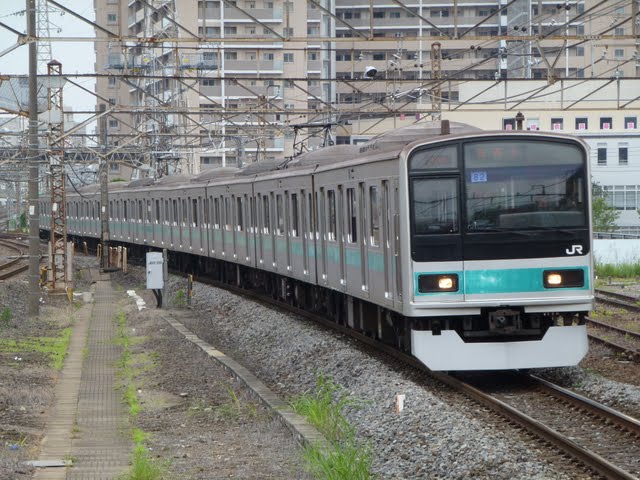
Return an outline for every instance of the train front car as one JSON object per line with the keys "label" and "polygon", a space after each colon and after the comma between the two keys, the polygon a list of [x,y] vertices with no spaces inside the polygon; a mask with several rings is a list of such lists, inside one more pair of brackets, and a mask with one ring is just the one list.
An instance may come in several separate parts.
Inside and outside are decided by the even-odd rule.
{"label": "train front car", "polygon": [[565,136],[515,132],[511,134],[469,136],[415,147],[405,155],[408,210],[403,216],[411,235],[404,247],[410,254],[410,271],[404,275],[404,285],[413,285],[412,299],[407,303],[405,315],[412,317],[412,354],[433,370],[502,370],[575,365],[586,355],[588,344],[584,317],[592,307],[593,295],[590,219],[590,179],[587,149],[581,141]]}

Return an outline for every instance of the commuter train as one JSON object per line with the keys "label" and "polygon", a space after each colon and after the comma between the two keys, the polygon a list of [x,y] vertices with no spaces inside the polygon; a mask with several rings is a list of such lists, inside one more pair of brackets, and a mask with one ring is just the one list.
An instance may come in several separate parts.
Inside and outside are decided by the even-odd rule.
{"label": "commuter train", "polygon": [[[283,301],[308,309],[410,353],[433,370],[499,370],[576,365],[588,351],[585,318],[593,303],[590,176],[587,147],[582,141],[567,135],[535,131],[487,132],[460,123],[428,122],[388,132],[360,145],[339,145],[312,151],[282,162],[258,162],[242,168],[217,168],[192,177],[176,176],[109,184],[108,211],[111,244],[128,244],[132,254],[142,257],[147,250],[169,249],[172,266],[244,287],[262,290]],[[100,187],[91,186],[67,193],[66,208],[68,235],[97,243],[100,236]],[[50,230],[50,201],[42,201],[42,230]]]}

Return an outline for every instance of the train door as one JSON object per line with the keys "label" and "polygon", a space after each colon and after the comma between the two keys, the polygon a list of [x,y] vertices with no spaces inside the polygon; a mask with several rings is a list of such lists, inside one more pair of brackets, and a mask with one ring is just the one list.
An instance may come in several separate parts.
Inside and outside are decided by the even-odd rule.
{"label": "train door", "polygon": [[362,293],[368,293],[369,289],[368,246],[367,237],[367,222],[368,216],[367,207],[366,188],[365,183],[360,182],[358,186],[358,208],[359,226],[360,234],[358,240],[360,247],[360,269],[361,287]]}
{"label": "train door", "polygon": [[402,307],[402,301],[403,292],[402,283],[402,265],[400,247],[400,215],[399,188],[398,179],[394,179],[393,184],[393,204],[392,208],[393,214],[393,221],[391,234],[393,259],[392,266],[395,272],[395,291],[394,300],[396,304],[396,307]]}
{"label": "train door", "polygon": [[337,235],[339,255],[340,265],[340,284],[343,290],[344,290],[347,283],[346,264],[346,253],[344,233],[344,213],[345,205],[343,185],[338,185],[338,205],[337,228],[336,235]]}
{"label": "train door", "polygon": [[393,287],[393,254],[391,233],[391,225],[392,211],[390,195],[390,188],[388,180],[382,180],[382,240],[384,279],[384,298],[393,301],[394,296]]}
{"label": "train door", "polygon": [[292,271],[291,254],[291,249],[293,221],[291,217],[292,212],[292,208],[290,208],[290,201],[292,200],[292,196],[288,191],[284,191],[284,211],[283,232],[285,240],[285,247],[286,267],[287,271]]}
{"label": "train door", "polygon": [[307,215],[308,208],[307,205],[308,202],[305,189],[302,189],[300,196],[300,223],[299,227],[302,234],[301,236],[302,252],[302,261],[303,275],[306,276],[309,274],[309,250],[308,246],[310,241],[309,237],[311,229],[307,227],[311,220]]}
{"label": "train door", "polygon": [[278,230],[279,226],[278,221],[278,207],[275,195],[272,191],[270,194],[270,202],[272,206],[272,212],[270,212],[270,221],[272,221],[273,227],[271,231],[271,237],[272,267],[277,268],[277,255],[276,234]]}
{"label": "train door", "polygon": [[327,248],[328,244],[327,239],[328,234],[327,227],[328,224],[327,219],[327,210],[326,205],[328,201],[324,196],[329,194],[321,187],[317,195],[319,212],[318,221],[319,234],[320,254],[321,259],[320,266],[321,271],[319,272],[322,283],[327,284],[328,275],[327,270]]}

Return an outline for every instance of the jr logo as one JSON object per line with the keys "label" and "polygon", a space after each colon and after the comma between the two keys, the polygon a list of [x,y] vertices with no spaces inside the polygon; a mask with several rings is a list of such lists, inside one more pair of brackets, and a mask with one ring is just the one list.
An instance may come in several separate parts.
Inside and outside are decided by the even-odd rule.
{"label": "jr logo", "polygon": [[566,249],[566,254],[569,255],[582,254],[583,247],[580,245],[573,245],[572,244],[571,249]]}

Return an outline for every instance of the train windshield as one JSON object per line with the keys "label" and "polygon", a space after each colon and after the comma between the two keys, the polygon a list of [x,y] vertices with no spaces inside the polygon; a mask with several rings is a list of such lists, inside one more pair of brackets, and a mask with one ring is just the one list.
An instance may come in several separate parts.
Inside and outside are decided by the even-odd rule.
{"label": "train windshield", "polygon": [[573,228],[584,228],[587,224],[585,177],[585,161],[583,152],[578,146],[565,143],[513,139],[515,140],[485,141],[464,144],[464,157],[466,212],[466,224],[468,233],[492,231]]}

